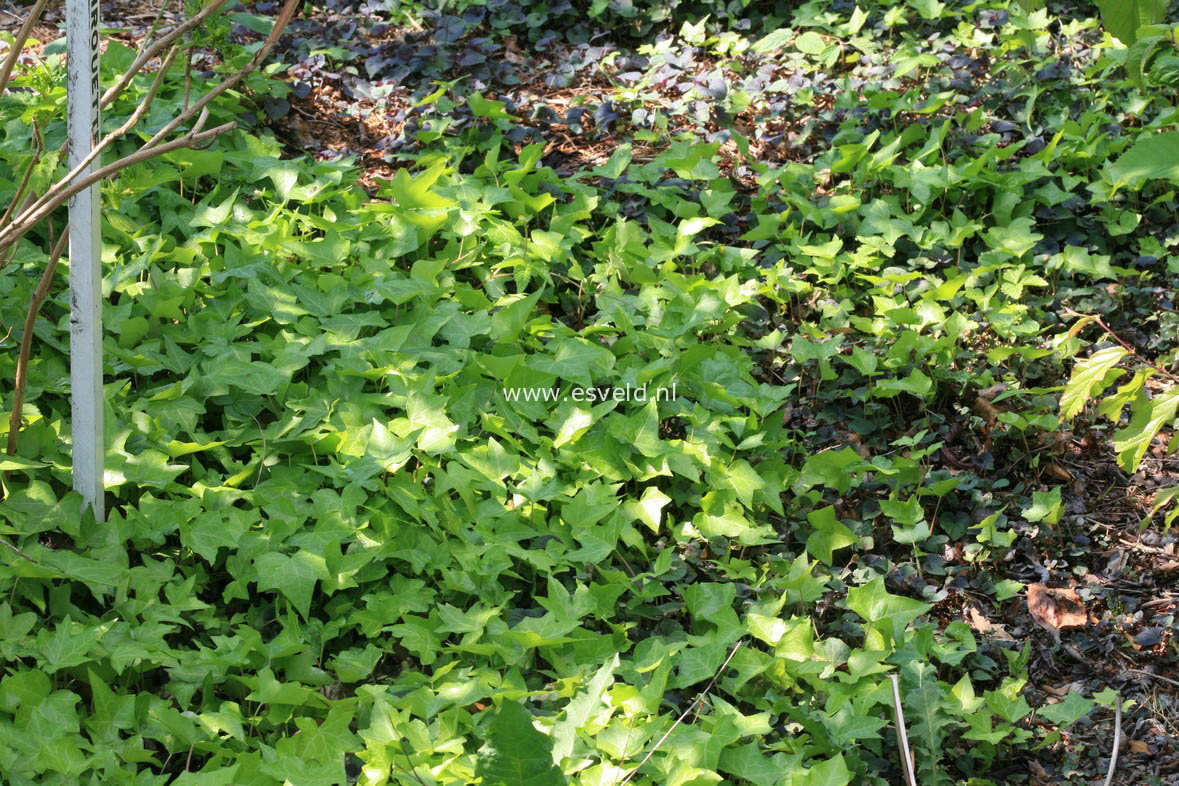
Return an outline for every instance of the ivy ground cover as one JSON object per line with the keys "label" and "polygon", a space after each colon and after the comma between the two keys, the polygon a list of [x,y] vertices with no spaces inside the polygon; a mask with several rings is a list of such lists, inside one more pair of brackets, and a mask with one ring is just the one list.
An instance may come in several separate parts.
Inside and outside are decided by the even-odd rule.
{"label": "ivy ground cover", "polygon": [[[244,121],[208,149],[175,152],[103,184],[108,521],[96,523],[70,489],[67,290],[58,282],[37,323],[18,453],[5,457],[0,559],[0,771],[6,784],[642,786],[900,784],[891,675],[897,677],[920,784],[1077,783],[1105,772],[1116,711],[1126,726],[1125,782],[1165,782],[1179,758],[1167,721],[1179,704],[1149,672],[1175,670],[1174,534],[1149,503],[1175,467],[1166,454],[1175,408],[1150,432],[1122,409],[1171,389],[1130,361],[1171,369],[1179,333],[1172,297],[1179,264],[1174,175],[1142,164],[1134,146],[1175,128],[1173,52],[1162,38],[1134,51],[1102,31],[1088,6],[1027,10],[1007,3],[832,3],[675,5],[669,14],[630,5],[319,6],[293,27],[279,60],[211,104],[212,122]],[[0,193],[15,193],[39,125],[51,150],[64,139],[64,47],[47,35],[0,100]],[[141,132],[162,128],[208,72],[240,65],[274,9],[258,3],[200,32],[187,85],[182,64],[168,76]],[[49,226],[25,239],[0,277],[1,377],[13,379],[23,316],[52,244]],[[1086,614],[1078,629],[1041,629],[1025,585],[1075,589]],[[110,80],[133,58],[134,34],[112,32],[102,63]],[[117,127],[150,87],[147,76],[104,119]],[[1066,392],[1074,355],[1085,372]],[[56,159],[30,174],[48,183]],[[1099,411],[1085,400],[1110,388]]]}

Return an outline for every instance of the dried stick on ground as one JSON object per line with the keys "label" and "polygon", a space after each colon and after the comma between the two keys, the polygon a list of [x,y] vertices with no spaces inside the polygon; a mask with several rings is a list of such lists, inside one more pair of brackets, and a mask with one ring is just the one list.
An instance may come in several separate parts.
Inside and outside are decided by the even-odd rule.
{"label": "dried stick on ground", "polygon": [[1110,762],[1106,778],[1104,782],[1104,786],[1111,786],[1116,769],[1121,739],[1121,726],[1122,706],[1120,695],[1115,696],[1115,720],[1113,745]]}
{"label": "dried stick on ground", "polygon": [[898,747],[902,765],[902,769],[907,786],[917,786],[915,775],[915,765],[908,739],[903,712],[898,678],[896,674],[890,674],[889,677],[892,684],[896,721]]}

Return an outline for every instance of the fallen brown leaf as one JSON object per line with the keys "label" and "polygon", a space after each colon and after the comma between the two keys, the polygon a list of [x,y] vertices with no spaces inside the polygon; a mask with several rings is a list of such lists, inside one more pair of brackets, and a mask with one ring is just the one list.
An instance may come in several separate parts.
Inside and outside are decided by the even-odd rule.
{"label": "fallen brown leaf", "polygon": [[988,426],[993,426],[1000,411],[995,405],[985,398],[977,396],[973,406],[974,412],[987,421]]}
{"label": "fallen brown leaf", "polygon": [[1141,753],[1148,754],[1151,752],[1148,744],[1144,741],[1131,739],[1128,743],[1129,750],[1133,753]]}
{"label": "fallen brown leaf", "polygon": [[1014,637],[1007,631],[1004,625],[995,623],[990,620],[975,607],[969,607],[966,615],[969,626],[976,632],[983,635],[987,635],[996,640],[1009,641],[1015,641]]}
{"label": "fallen brown leaf", "polygon": [[1059,633],[1063,628],[1082,627],[1090,622],[1082,600],[1074,590],[1063,588],[1050,588],[1043,584],[1030,584],[1027,588],[1027,604],[1029,613],[1035,622],[1052,633],[1058,643],[1060,639]]}
{"label": "fallen brown leaf", "polygon": [[1044,692],[1061,699],[1067,698],[1069,693],[1078,692],[1082,691],[1084,687],[1083,683],[1079,681],[1074,681],[1055,686],[1047,685],[1040,687]]}
{"label": "fallen brown leaf", "polygon": [[979,397],[988,401],[992,401],[998,394],[1005,392],[1009,386],[1003,383],[998,383],[987,388],[980,390],[977,395]]}
{"label": "fallen brown leaf", "polygon": [[992,631],[995,626],[974,607],[970,607],[968,613],[970,627],[976,632],[984,634]]}
{"label": "fallen brown leaf", "polygon": [[1064,482],[1068,481],[1072,479],[1072,475],[1066,468],[1055,462],[1048,462],[1045,466],[1046,473],[1057,480]]}

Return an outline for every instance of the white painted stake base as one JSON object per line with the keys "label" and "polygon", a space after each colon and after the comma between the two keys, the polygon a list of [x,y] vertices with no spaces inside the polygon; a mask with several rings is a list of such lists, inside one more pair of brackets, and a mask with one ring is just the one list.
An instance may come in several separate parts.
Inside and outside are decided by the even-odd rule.
{"label": "white painted stake base", "polygon": [[[70,342],[73,475],[73,487],[80,493],[98,521],[104,520],[104,455],[102,359],[102,282],[99,189],[97,183],[70,200],[69,279],[71,293]],[[72,169],[90,153],[99,135],[100,76],[99,71],[99,0],[66,0],[68,66],[67,73],[67,119],[69,146],[68,166]],[[93,164],[78,176],[84,177],[96,168]]]}

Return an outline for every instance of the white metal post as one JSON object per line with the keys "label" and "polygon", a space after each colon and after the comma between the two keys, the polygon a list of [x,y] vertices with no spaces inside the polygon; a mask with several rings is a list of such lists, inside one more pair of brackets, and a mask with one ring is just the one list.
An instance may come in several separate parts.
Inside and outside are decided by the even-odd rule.
{"label": "white metal post", "polygon": [[[71,293],[70,342],[73,473],[73,487],[80,493],[99,521],[104,519],[104,436],[103,432],[101,248],[99,190],[97,184],[78,193],[70,202],[69,279]],[[99,52],[100,0],[66,0],[68,66],[67,71],[67,120],[69,145],[68,166],[72,169],[89,154],[100,135],[99,112],[100,89]],[[95,162],[78,176],[83,178],[99,165]]]}

